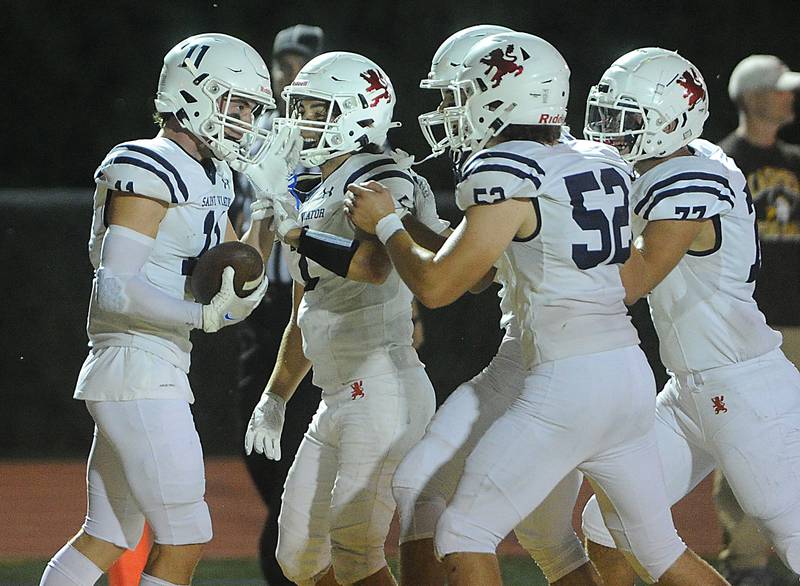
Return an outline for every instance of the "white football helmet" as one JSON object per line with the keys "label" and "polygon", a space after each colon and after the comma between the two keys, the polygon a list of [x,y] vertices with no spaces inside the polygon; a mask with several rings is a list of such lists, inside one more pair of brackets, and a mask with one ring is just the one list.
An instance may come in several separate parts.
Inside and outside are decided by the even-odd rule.
{"label": "white football helmet", "polygon": [[528,33],[509,32],[492,35],[478,42],[467,54],[463,64],[450,88],[454,92],[455,106],[444,108],[445,130],[452,145],[461,145],[474,151],[482,149],[490,139],[498,135],[509,125],[545,125],[562,126],[565,120],[569,91],[570,70],[560,53],[546,41]]}
{"label": "white football helmet", "polygon": [[[420,81],[420,88],[440,91],[442,95],[442,103],[444,107],[452,100],[452,96],[448,97],[448,89],[453,83],[467,53],[477,42],[490,35],[505,32],[512,32],[508,28],[495,25],[477,25],[460,30],[449,37],[439,47],[433,57],[427,78]],[[440,107],[435,110],[418,115],[419,124],[423,134],[431,148],[433,156],[439,156],[446,151],[448,147],[454,150],[460,149],[464,145],[455,145],[451,144],[446,133],[438,128],[444,124],[444,115]]]}
{"label": "white football helmet", "polygon": [[[190,37],[179,43],[166,54],[160,76],[155,104],[156,110],[161,113],[171,113],[184,128],[209,147],[218,159],[245,165],[256,161],[269,141],[263,141],[260,149],[251,151],[257,137],[264,138],[267,134],[258,128],[256,118],[266,110],[275,108],[268,69],[263,59],[250,45],[236,38],[221,33],[206,33]],[[228,113],[231,101],[238,98],[256,103],[252,123],[240,120],[236,115]]]}
{"label": "white football helmet", "polygon": [[[306,142],[300,154],[301,164],[308,166],[317,166],[337,156],[358,151],[370,144],[381,146],[385,143],[389,128],[401,125],[391,121],[396,97],[391,81],[382,69],[372,61],[360,55],[346,52],[330,52],[317,56],[302,68],[293,82],[284,88],[282,95],[287,107],[286,116],[275,119],[273,129],[277,130],[284,125],[293,126],[319,135],[319,139]],[[327,117],[324,121],[302,119],[298,113],[300,101],[310,98],[327,102]]]}
{"label": "white football helmet", "polygon": [[667,156],[700,136],[709,113],[707,88],[702,76],[693,64],[675,52],[659,48],[642,48],[628,53],[616,60],[603,75],[599,83],[591,88],[587,101],[584,135],[587,139],[615,146],[626,160],[633,163],[650,158]]}

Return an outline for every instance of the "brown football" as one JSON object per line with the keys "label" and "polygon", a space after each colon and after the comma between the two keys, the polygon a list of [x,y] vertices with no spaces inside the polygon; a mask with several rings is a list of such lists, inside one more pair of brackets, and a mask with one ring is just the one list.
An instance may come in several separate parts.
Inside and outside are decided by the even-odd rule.
{"label": "brown football", "polygon": [[191,291],[197,302],[207,305],[222,286],[222,273],[225,267],[231,266],[235,269],[234,288],[238,296],[245,297],[251,293],[260,283],[259,278],[263,271],[263,263],[260,253],[253,247],[237,241],[232,241],[223,243],[211,248],[200,257],[195,266],[190,279],[190,285]]}

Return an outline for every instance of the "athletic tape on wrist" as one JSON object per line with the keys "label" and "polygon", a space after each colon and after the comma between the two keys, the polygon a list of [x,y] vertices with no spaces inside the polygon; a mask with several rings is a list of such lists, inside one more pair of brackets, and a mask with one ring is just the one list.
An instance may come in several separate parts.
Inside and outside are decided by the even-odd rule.
{"label": "athletic tape on wrist", "polygon": [[390,238],[399,230],[404,230],[404,227],[400,218],[397,214],[393,213],[380,219],[376,225],[376,235],[381,242],[385,245]]}

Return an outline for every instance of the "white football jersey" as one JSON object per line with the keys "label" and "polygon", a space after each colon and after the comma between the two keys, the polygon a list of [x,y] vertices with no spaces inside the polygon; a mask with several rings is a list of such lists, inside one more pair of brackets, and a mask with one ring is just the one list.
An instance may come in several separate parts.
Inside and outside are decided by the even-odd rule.
{"label": "white football jersey", "polygon": [[[193,300],[185,283],[197,258],[207,250],[224,240],[227,223],[227,211],[234,198],[231,170],[226,163],[207,158],[202,165],[174,142],[164,137],[131,141],[113,147],[95,172],[94,214],[88,254],[95,269],[99,266],[102,243],[107,227],[104,215],[109,191],[130,192],[165,202],[170,205],[160,225],[152,254],[143,268],[143,274],[150,284],[173,298]],[[189,369],[191,344],[189,340],[190,325],[167,327],[124,315],[102,311],[97,305],[95,281],[90,304],[87,328],[91,347],[132,346],[152,352],[185,371]]]}
{"label": "white football jersey", "polygon": [[511,198],[528,199],[538,212],[540,226],[529,239],[511,242],[505,253],[509,267],[501,269],[504,303],[519,322],[524,361],[527,368],[543,362],[571,356],[593,353],[638,344],[638,337],[623,302],[624,292],[618,268],[629,256],[631,234],[629,219],[630,168],[611,147],[587,141],[569,140],[550,146],[530,141],[508,141],[473,154],[466,162],[456,191],[457,205],[463,210],[475,205],[485,205]]}
{"label": "white football jersey", "polygon": [[[421,364],[412,346],[411,293],[393,268],[384,283],[376,285],[346,279],[327,270],[287,247],[289,269],[294,279],[306,287],[298,312],[298,323],[302,332],[304,353],[313,363],[314,383],[324,389],[337,388],[355,379],[382,374]],[[438,218],[432,193],[425,180],[409,170],[391,154],[374,154],[358,153],[349,158],[311,192],[299,208],[299,222],[308,228],[351,239],[355,236],[354,226],[345,213],[343,204],[348,184],[373,180],[380,181],[392,191],[398,211],[403,208],[412,212],[430,228],[440,234],[450,225]]]}
{"label": "white football jersey", "polygon": [[694,140],[689,145],[694,155],[670,159],[649,170],[634,182],[632,194],[633,211],[636,215],[636,232],[648,221],[710,218],[714,225],[717,237],[713,249],[702,252],[688,252],[648,297],[653,321],[659,337],[661,358],[667,369],[676,373],[699,371],[743,361],[763,355],[781,344],[781,335],[769,328],[753,297],[760,257],[753,202],[744,176],[732,160],[717,146],[705,140]]}

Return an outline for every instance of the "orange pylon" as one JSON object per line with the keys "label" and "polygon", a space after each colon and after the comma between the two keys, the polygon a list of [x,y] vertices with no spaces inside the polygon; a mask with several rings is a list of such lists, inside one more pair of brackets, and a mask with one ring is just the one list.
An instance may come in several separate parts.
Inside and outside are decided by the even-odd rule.
{"label": "orange pylon", "polygon": [[108,572],[108,576],[109,586],[138,586],[143,571],[146,564],[149,552],[151,548],[152,538],[148,526],[145,524],[141,540],[135,549],[126,551],[111,567]]}

